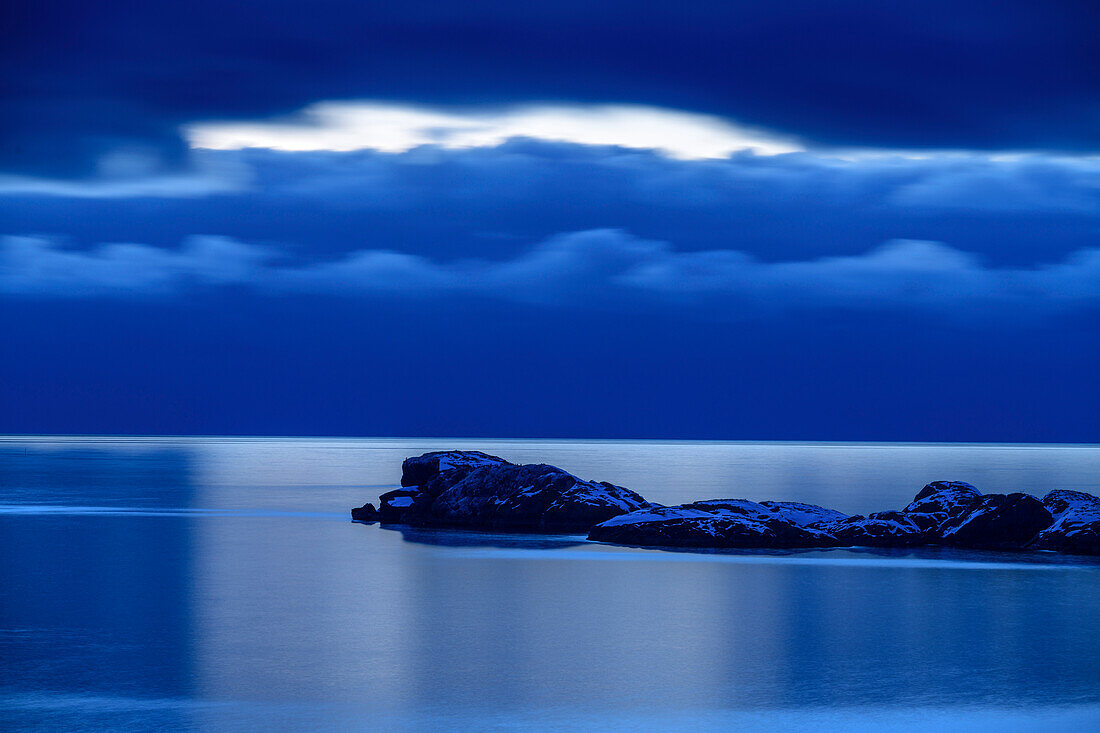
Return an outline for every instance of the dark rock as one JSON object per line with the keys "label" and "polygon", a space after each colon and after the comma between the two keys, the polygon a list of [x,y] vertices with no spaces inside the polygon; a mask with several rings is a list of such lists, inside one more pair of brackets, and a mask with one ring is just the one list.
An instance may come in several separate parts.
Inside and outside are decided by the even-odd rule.
{"label": "dark rock", "polygon": [[643,546],[731,548],[788,548],[826,546],[833,544],[831,536],[815,526],[835,521],[846,515],[814,505],[791,502],[770,502],[758,503],[742,499],[705,501],[670,507],[655,506],[619,516],[592,527],[588,536],[591,540]]}
{"label": "dark rock", "polygon": [[948,521],[963,514],[980,499],[981,493],[969,483],[950,481],[935,481],[926,485],[902,511],[889,511],[874,513],[866,517],[852,517],[823,527],[840,546],[860,546],[886,548],[908,547],[936,543],[940,540],[939,530]]}
{"label": "dark rock", "polygon": [[434,480],[441,472],[457,469],[470,469],[487,465],[511,465],[507,460],[478,451],[445,451],[427,453],[417,457],[407,458],[402,465],[401,487],[420,486]]}
{"label": "dark rock", "polygon": [[930,539],[937,537],[937,531],[949,518],[947,514],[943,513],[935,513],[903,512],[908,520],[912,522]]}
{"label": "dark rock", "polygon": [[413,505],[414,501],[420,496],[421,492],[417,487],[412,487],[392,490],[379,496],[379,521],[387,523],[402,523],[406,514]]}
{"label": "dark rock", "polygon": [[390,520],[423,527],[457,527],[481,529],[572,533],[585,532],[593,525],[622,513],[651,506],[643,497],[627,489],[610,484],[584,481],[556,467],[545,465],[515,465],[498,458],[477,452],[443,453],[406,460],[403,480],[421,480],[418,486],[390,492],[382,497],[384,521],[388,505],[399,503],[400,519]]}
{"label": "dark rock", "polygon": [[902,512],[910,514],[944,515],[944,521],[958,516],[964,513],[980,499],[982,495],[975,487],[965,482],[945,481],[936,481],[926,485]]}
{"label": "dark rock", "polygon": [[961,514],[951,518],[939,528],[939,539],[944,544],[961,547],[1011,550],[1024,548],[1043,530],[1052,525],[1053,517],[1041,501],[1027,494],[1015,493],[1007,495],[987,494]]}
{"label": "dark rock", "polygon": [[1084,492],[1059,490],[1048,493],[1043,500],[1043,504],[1055,519],[1050,526],[1039,533],[1032,544],[1033,549],[1051,550],[1077,554],[1100,555],[1100,498]]}
{"label": "dark rock", "polygon": [[930,514],[887,511],[872,514],[866,517],[860,516],[851,517],[825,525],[821,528],[834,538],[834,544],[841,546],[856,546],[893,548],[927,544],[929,540],[929,535],[937,526]]}
{"label": "dark rock", "polygon": [[360,507],[354,508],[351,511],[352,520],[362,522],[377,522],[380,518],[378,512],[372,504],[369,502]]}
{"label": "dark rock", "polygon": [[798,502],[766,500],[758,503],[785,520],[801,526],[808,526],[819,523],[836,521],[847,516],[840,512],[815,505]]}
{"label": "dark rock", "polygon": [[1055,519],[1059,517],[1069,510],[1086,509],[1096,508],[1100,503],[1100,498],[1085,492],[1066,490],[1055,490],[1048,493],[1041,501]]}
{"label": "dark rock", "polygon": [[352,510],[353,520],[407,525],[412,528],[455,528],[527,532],[587,533],[590,540],[644,546],[711,548],[787,548],[841,547],[899,548],[937,544],[957,547],[1006,550],[1039,549],[1100,555],[1100,498],[1082,492],[1052,491],[1041,501],[1024,493],[983,495],[968,482],[936,481],[926,485],[904,509],[850,517],[836,511],[802,503],[737,499],[704,501],[669,507],[652,504],[633,491],[605,482],[584,481],[556,467],[545,465],[518,465],[479,451],[444,451],[405,459],[402,468],[402,487],[381,495],[377,512],[370,503]]}

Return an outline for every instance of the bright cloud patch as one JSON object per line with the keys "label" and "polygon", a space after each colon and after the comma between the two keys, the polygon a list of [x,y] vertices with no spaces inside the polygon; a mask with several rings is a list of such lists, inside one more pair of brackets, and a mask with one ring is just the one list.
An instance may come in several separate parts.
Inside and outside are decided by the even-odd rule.
{"label": "bright cloud patch", "polygon": [[84,297],[102,295],[171,294],[189,286],[242,285],[263,293],[299,293],[376,296],[419,299],[471,295],[553,308],[671,306],[706,317],[735,318],[744,314],[829,308],[856,310],[912,310],[939,313],[951,318],[1004,315],[1037,317],[1100,306],[1100,249],[1081,250],[1062,262],[1031,268],[988,268],[972,255],[935,242],[894,240],[861,255],[766,263],[739,251],[676,252],[668,243],[638,239],[620,230],[593,230],[555,236],[526,252],[504,261],[466,260],[447,262],[385,250],[360,250],[333,261],[288,264],[277,250],[217,237],[193,237],[177,250],[131,244],[107,245],[92,251],[68,251],[42,238],[7,237],[0,240],[0,293],[51,297]]}
{"label": "bright cloud patch", "polygon": [[753,150],[758,154],[770,155],[804,150],[796,141],[738,125],[719,117],[644,106],[539,104],[511,107],[500,110],[439,110],[403,104],[365,101],[315,103],[288,121],[212,122],[187,125],[183,132],[193,147],[217,149],[267,148],[292,151],[347,151],[369,149],[398,153],[429,143],[448,148],[494,147],[509,139],[516,138],[658,150],[672,157],[686,159],[723,158],[736,151]]}

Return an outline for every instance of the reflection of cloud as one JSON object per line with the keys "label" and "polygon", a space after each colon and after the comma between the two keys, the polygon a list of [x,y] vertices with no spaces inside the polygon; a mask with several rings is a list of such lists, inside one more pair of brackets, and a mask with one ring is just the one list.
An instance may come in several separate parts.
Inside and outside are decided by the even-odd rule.
{"label": "reflection of cloud", "polygon": [[740,126],[720,117],[645,106],[605,104],[585,105],[548,104],[516,106],[498,110],[442,110],[390,102],[330,102],[311,105],[293,119],[282,121],[196,123],[185,127],[185,133],[193,147],[218,149],[267,148],[294,151],[346,151],[368,149],[399,153],[421,145],[433,144],[448,148],[491,147],[516,137],[550,141],[658,150],[677,158],[721,158],[737,151],[752,149],[763,155],[800,151],[801,146],[780,136]]}
{"label": "reflection of cloud", "polygon": [[935,242],[894,240],[863,254],[781,262],[763,262],[736,250],[678,252],[665,242],[641,240],[619,230],[594,230],[557,235],[514,257],[499,261],[467,260],[447,262],[386,250],[361,250],[332,261],[281,264],[277,250],[220,237],[192,237],[178,251],[137,244],[110,244],[91,251],[66,251],[47,239],[9,236],[0,240],[0,292],[57,297],[82,297],[109,294],[170,294],[188,286],[242,285],[267,294],[290,293],[364,295],[422,299],[465,295],[557,307],[629,307],[646,304],[697,310],[722,317],[743,312],[770,312],[819,308],[870,309],[915,309],[948,312],[959,308],[1042,312],[1095,306],[1100,299],[1100,249],[1081,250],[1060,263],[1028,268],[989,268],[972,255]]}

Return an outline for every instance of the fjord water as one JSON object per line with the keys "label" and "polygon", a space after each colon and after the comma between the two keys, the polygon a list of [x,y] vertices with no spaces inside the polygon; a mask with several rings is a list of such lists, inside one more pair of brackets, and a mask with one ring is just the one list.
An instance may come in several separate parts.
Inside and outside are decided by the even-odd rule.
{"label": "fjord water", "polygon": [[481,449],[518,462],[550,462],[585,478],[613,481],[664,504],[723,497],[809,501],[853,513],[901,507],[930,479],[966,480],[986,491],[1100,490],[1100,447],[1088,446],[433,440],[11,438],[0,440],[0,727],[42,729],[384,730],[534,728],[806,730],[979,729],[997,730],[1100,729],[1100,561],[1076,557],[941,550],[688,553],[613,547],[584,542],[583,538],[386,529],[349,522],[348,511],[398,483],[402,458],[438,448]]}

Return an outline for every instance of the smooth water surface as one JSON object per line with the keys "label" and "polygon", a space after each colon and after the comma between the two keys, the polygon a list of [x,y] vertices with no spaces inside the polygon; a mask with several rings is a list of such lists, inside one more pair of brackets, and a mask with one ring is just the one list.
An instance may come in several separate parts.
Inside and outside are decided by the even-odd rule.
{"label": "smooth water surface", "polygon": [[1086,558],[939,550],[695,553],[619,548],[567,537],[386,529],[348,522],[348,510],[397,484],[403,457],[441,448],[477,448],[520,462],[548,462],[587,478],[613,481],[664,503],[723,497],[803,500],[857,513],[902,506],[930,479],[964,479],[987,491],[1100,490],[1100,447],[1064,446],[401,440],[3,438],[0,446],[0,727],[57,729],[402,730],[505,729],[992,730],[1100,729],[1100,562]]}

